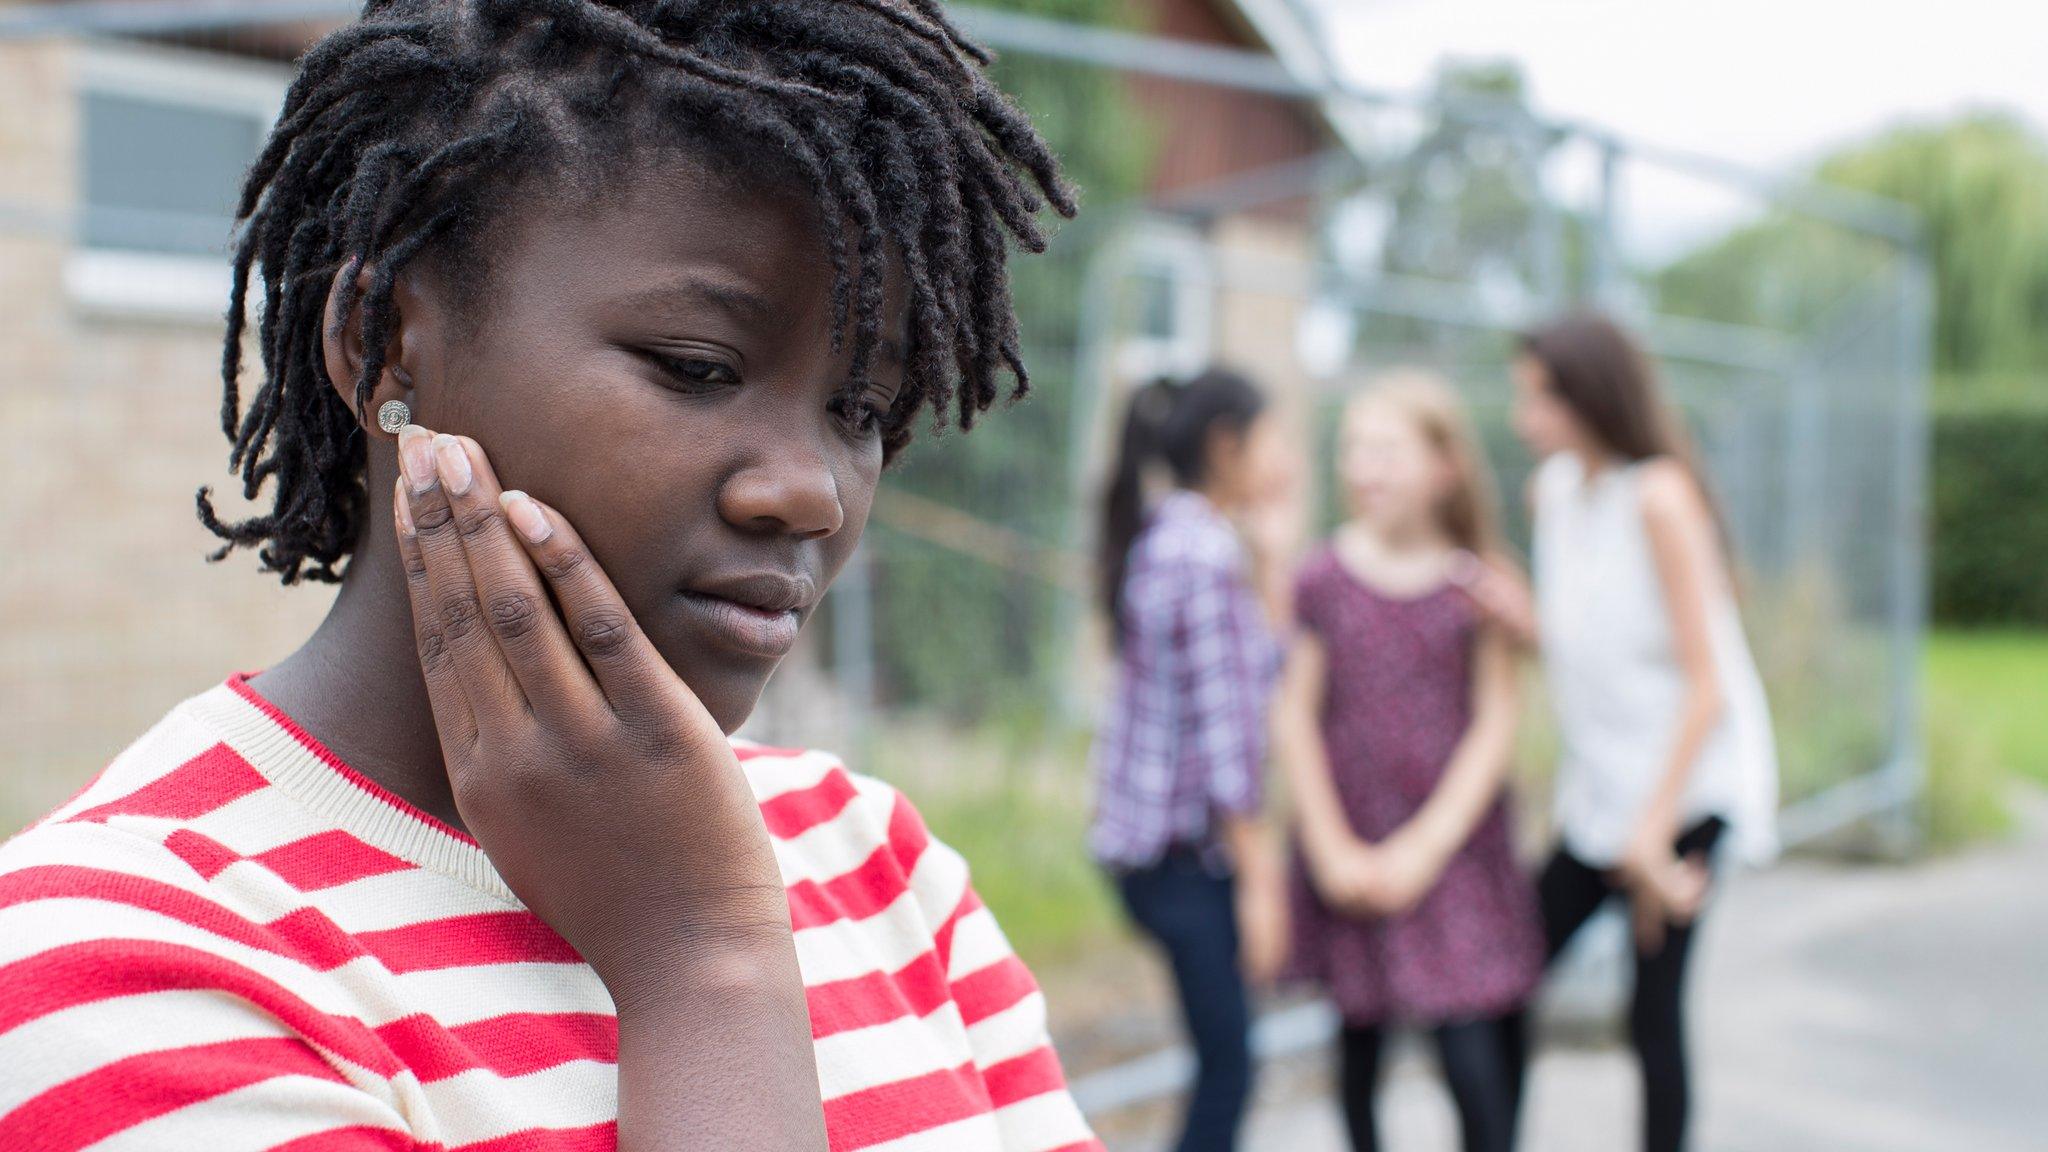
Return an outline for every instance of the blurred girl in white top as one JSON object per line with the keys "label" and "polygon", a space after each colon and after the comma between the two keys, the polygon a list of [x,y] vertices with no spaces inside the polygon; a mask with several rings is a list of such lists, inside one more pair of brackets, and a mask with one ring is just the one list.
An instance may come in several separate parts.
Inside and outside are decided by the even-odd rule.
{"label": "blurred girl in white top", "polygon": [[1684,975],[1695,922],[1709,883],[1708,862],[1718,840],[1752,862],[1771,855],[1776,770],[1767,705],[1736,611],[1725,531],[1678,419],[1666,401],[1648,359],[1625,332],[1603,317],[1580,313],[1524,334],[1513,366],[1516,432],[1542,461],[1529,487],[1534,521],[1534,605],[1503,575],[1481,576],[1474,591],[1506,623],[1540,647],[1561,741],[1555,800],[1561,840],[1538,885],[1549,953],[1553,958],[1609,896],[1626,897],[1634,927],[1636,974],[1629,1024],[1644,1080],[1644,1148],[1672,1152],[1684,1146],[1689,1097],[1682,1015]]}

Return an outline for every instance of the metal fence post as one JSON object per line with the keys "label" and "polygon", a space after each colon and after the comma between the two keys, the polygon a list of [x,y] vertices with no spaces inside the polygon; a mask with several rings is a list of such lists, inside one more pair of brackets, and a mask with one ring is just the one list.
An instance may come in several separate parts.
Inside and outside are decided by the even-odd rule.
{"label": "metal fence post", "polygon": [[848,731],[843,735],[850,745],[845,754],[862,766],[875,763],[870,744],[873,714],[876,706],[872,583],[868,544],[864,543],[853,552],[830,589],[833,650],[833,675],[845,707]]}
{"label": "metal fence post", "polygon": [[[1106,418],[1113,428],[1116,416],[1114,328],[1120,275],[1125,261],[1121,245],[1113,241],[1091,255],[1084,271],[1078,306],[1077,344],[1073,357],[1073,389],[1067,429],[1068,468],[1066,480],[1071,496],[1063,541],[1070,554],[1093,556],[1090,534],[1094,531],[1095,429]],[[1083,728],[1095,722],[1094,703],[1085,690],[1078,666],[1092,603],[1086,594],[1061,598],[1055,615],[1066,667],[1059,679],[1057,707],[1063,723]]]}
{"label": "metal fence post", "polygon": [[1928,400],[1933,312],[1931,269],[1925,248],[1919,242],[1904,250],[1898,296],[1894,487],[1897,521],[1890,554],[1892,569],[1891,643],[1893,654],[1891,694],[1893,758],[1888,770],[1895,796],[1890,830],[1899,849],[1912,850],[1924,835],[1921,807],[1926,771],[1919,660],[1928,610],[1927,580],[1928,494],[1930,451]]}
{"label": "metal fence post", "polygon": [[1541,308],[1547,312],[1562,308],[1567,301],[1564,254],[1564,215],[1544,184],[1544,172],[1551,148],[1550,137],[1541,124],[1532,120],[1517,137],[1523,159],[1534,189],[1532,233],[1532,273]]}
{"label": "metal fence post", "polygon": [[1591,300],[1605,307],[1614,305],[1619,275],[1615,219],[1618,214],[1620,147],[1614,140],[1602,138],[1599,142],[1600,163],[1597,198],[1591,224],[1588,294]]}

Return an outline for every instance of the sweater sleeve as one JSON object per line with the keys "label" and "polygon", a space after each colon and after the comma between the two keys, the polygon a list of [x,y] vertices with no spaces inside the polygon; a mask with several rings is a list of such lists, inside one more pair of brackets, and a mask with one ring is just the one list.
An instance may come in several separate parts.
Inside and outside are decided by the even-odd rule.
{"label": "sweater sleeve", "polygon": [[1028,967],[1015,955],[996,920],[970,885],[966,887],[944,932],[950,932],[949,984],[964,1021],[976,1064],[988,1086],[1006,1148],[1012,1152],[1100,1149],[1067,1088],[1063,1068],[1049,1038],[1045,999]]}
{"label": "sweater sleeve", "polygon": [[1069,1093],[1061,1063],[1049,1037],[1045,999],[1030,970],[1016,954],[994,916],[975,891],[963,856],[931,836],[917,811],[904,796],[890,789],[892,840],[906,854],[914,891],[934,929],[934,944],[951,999],[964,1025],[974,1068],[985,1083],[1006,1152],[1101,1152],[1102,1148]]}

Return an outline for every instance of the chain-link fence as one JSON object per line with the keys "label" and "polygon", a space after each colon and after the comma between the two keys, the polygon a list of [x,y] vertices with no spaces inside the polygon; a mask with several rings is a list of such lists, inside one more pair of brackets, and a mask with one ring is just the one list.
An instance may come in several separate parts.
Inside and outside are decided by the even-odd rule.
{"label": "chain-link fence", "polygon": [[[888,479],[866,544],[758,721],[766,733],[860,744],[879,726],[1025,733],[1040,743],[1086,726],[1102,687],[1101,643],[1086,591],[1094,489],[1121,396],[1136,381],[1220,359],[1269,385],[1326,472],[1330,419],[1348,392],[1380,369],[1414,365],[1440,372],[1466,392],[1511,493],[1529,464],[1506,430],[1507,365],[1515,329],[1576,300],[1611,308],[1647,335],[1702,444],[1744,568],[1744,606],[1776,708],[1795,837],[1871,813],[1904,811],[1918,780],[1915,663],[1921,625],[1925,288],[1911,220],[1890,205],[1784,184],[1529,113],[1512,70],[1474,67],[1446,73],[1434,91],[1399,98],[1336,81],[1299,32],[1198,20],[1169,40],[965,8],[961,21],[1003,53],[996,72],[1062,152],[1086,209],[1013,273],[1033,394],[973,432],[921,443]],[[275,112],[296,50],[353,4],[164,1],[0,6],[0,357],[12,460],[0,502],[5,555],[0,594],[0,707],[15,738],[0,756],[0,816],[25,818],[180,696],[233,667],[277,658],[325,607],[318,589],[283,594],[249,572],[204,570],[205,539],[187,520],[191,487],[218,476],[224,455],[212,408],[228,207],[236,180]]]}
{"label": "chain-link fence", "polygon": [[[1096,486],[1123,394],[1150,375],[1222,359],[1261,377],[1303,429],[1319,474],[1326,476],[1337,408],[1376,373],[1403,366],[1437,371],[1464,392],[1485,435],[1517,542],[1528,541],[1520,489],[1532,462],[1508,432],[1508,366],[1516,330],[1581,302],[1612,310],[1644,334],[1699,441],[1741,565],[1743,609],[1773,698],[1782,754],[1788,840],[1806,839],[1870,814],[1908,812],[1919,774],[1916,672],[1922,621],[1925,344],[1929,306],[1913,217],[1892,205],[1837,191],[1765,179],[1713,161],[1641,146],[1586,126],[1549,122],[1527,111],[1512,70],[1486,66],[1446,71],[1433,91],[1404,98],[1346,87],[1298,62],[989,14],[970,22],[1008,53],[1001,67],[1093,193],[1085,217],[1016,274],[1037,384],[1032,401],[953,448],[920,451],[893,480],[871,541],[872,650],[859,664],[881,713],[932,708],[953,716],[1008,717],[1019,707],[1046,710],[1052,723],[1088,724],[1101,693],[1100,645],[1084,579]],[[1031,102],[1042,91],[1091,93],[1083,107]]]}

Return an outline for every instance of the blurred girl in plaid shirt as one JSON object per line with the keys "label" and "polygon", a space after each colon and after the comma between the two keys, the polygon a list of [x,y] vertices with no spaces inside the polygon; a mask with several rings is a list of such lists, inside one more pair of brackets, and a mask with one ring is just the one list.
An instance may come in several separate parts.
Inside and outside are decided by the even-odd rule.
{"label": "blurred girl in plaid shirt", "polygon": [[[1213,368],[1185,382],[1157,381],[1133,397],[1106,502],[1100,560],[1101,590],[1118,656],[1114,692],[1093,752],[1097,791],[1090,849],[1114,879],[1135,924],[1161,947],[1170,961],[1200,1068],[1177,1148],[1182,1152],[1233,1148],[1251,1083],[1246,978],[1262,982],[1275,972],[1284,952],[1283,884],[1258,822],[1269,703],[1281,660],[1294,471],[1283,433],[1256,385],[1234,372]],[[1172,486],[1156,500],[1147,500],[1161,472]]]}

